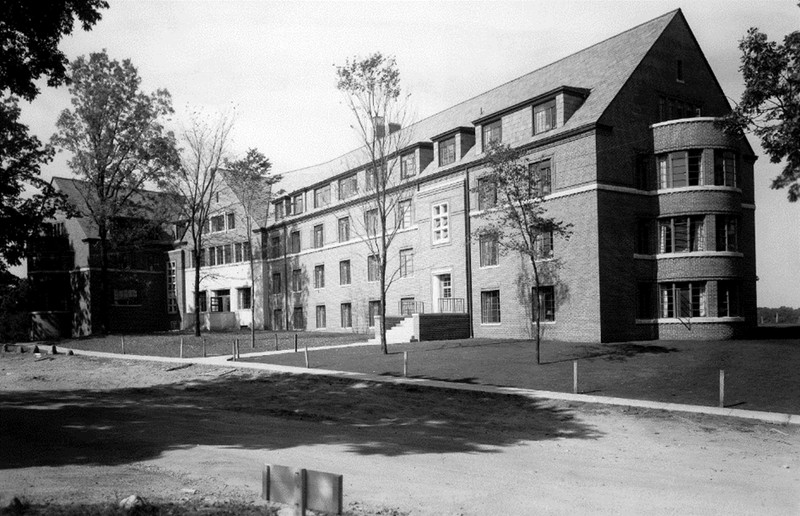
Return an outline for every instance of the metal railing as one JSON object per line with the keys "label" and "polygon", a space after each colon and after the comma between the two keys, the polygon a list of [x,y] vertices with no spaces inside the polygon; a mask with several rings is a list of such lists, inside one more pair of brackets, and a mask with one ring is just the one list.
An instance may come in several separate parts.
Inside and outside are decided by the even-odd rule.
{"label": "metal railing", "polygon": [[439,313],[465,313],[465,300],[462,298],[439,298],[438,303]]}
{"label": "metal railing", "polygon": [[400,315],[406,317],[416,313],[419,314],[424,314],[425,312],[424,302],[411,300],[402,300],[398,303],[399,311]]}

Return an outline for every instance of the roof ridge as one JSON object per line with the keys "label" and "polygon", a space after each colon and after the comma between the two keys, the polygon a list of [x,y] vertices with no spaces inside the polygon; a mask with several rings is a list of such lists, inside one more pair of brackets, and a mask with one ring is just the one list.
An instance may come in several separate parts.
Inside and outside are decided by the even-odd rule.
{"label": "roof ridge", "polygon": [[[402,128],[401,131],[409,130],[425,121],[438,116],[453,109],[473,101],[478,98],[514,83],[522,80],[549,67],[553,66],[586,51],[620,37],[663,18],[673,17],[678,13],[683,12],[678,8],[638,24],[622,32],[613,35],[593,44],[578,50],[556,60],[496,86],[481,92],[450,106],[418,120],[408,126]],[[280,173],[282,175],[291,174],[330,164],[364,148],[358,147],[326,161],[317,163]]]}

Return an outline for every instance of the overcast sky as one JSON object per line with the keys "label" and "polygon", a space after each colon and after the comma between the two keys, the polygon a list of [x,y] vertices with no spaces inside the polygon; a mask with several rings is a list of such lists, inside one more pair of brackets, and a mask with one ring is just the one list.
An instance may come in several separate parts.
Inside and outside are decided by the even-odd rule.
{"label": "overcast sky", "polygon": [[[350,2],[126,1],[112,0],[101,21],[89,32],[78,31],[59,45],[70,59],[106,48],[113,59],[130,58],[139,71],[144,91],[165,88],[172,94],[178,124],[191,109],[236,110],[233,151],[240,154],[255,146],[270,158],[277,173],[327,161],[355,148],[359,144],[350,126],[351,117],[335,87],[334,64],[376,51],[396,56],[404,87],[419,120],[581,49],[680,7],[727,95],[734,101],[741,95],[738,40],[754,25],[776,40],[800,26],[800,11],[795,0],[687,0],[682,3],[658,0],[609,1],[445,2]],[[800,306],[800,204],[789,204],[783,191],[769,190],[770,180],[780,169],[764,157],[756,140],[750,140],[761,157],[756,164],[758,306]],[[43,92],[32,104],[23,107],[23,120],[45,142],[54,131],[58,113],[69,106],[68,90],[42,88]],[[44,176],[70,176],[63,155],[46,168]]]}

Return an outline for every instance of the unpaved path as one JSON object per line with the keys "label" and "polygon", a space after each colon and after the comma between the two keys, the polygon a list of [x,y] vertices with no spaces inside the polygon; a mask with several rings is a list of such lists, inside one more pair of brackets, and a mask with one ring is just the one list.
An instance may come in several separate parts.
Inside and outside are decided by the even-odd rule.
{"label": "unpaved path", "polygon": [[135,492],[158,502],[186,499],[258,501],[261,466],[265,461],[344,474],[345,505],[357,514],[372,514],[391,506],[412,514],[661,514],[800,514],[800,429],[714,417],[555,402],[534,402],[520,397],[263,373],[199,366],[170,370],[174,365],[68,356],[44,357],[5,354],[0,359],[0,506],[16,495],[43,502],[71,503],[114,500]]}

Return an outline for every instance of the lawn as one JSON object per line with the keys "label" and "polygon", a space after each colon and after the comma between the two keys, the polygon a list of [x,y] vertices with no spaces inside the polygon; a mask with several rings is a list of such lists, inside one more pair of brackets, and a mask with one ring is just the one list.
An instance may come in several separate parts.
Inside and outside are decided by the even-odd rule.
{"label": "lawn", "polygon": [[[578,391],[587,394],[711,406],[717,406],[719,401],[719,370],[725,370],[725,406],[743,409],[771,411],[800,414],[800,343],[796,340],[660,341],[592,345],[545,341],[542,348],[542,364],[536,364],[534,345],[531,341],[475,339],[471,340],[430,342],[390,345],[390,353],[384,356],[376,345],[335,349],[312,349],[309,353],[310,367],[394,376],[403,375],[403,351],[408,352],[408,377],[566,392],[573,390],[573,361],[578,360]],[[285,353],[249,358],[243,360],[305,367],[304,353]]]}
{"label": "lawn", "polygon": [[238,339],[240,353],[294,349],[295,335],[300,348],[326,346],[364,342],[371,336],[363,334],[348,333],[284,332],[256,331],[255,346],[251,342],[251,335],[249,330],[225,332],[206,332],[199,338],[190,333],[170,332],[141,335],[110,335],[103,337],[93,337],[63,340],[57,343],[58,347],[80,350],[122,353],[124,339],[124,354],[130,354],[169,357],[181,357],[181,341],[183,341],[183,357],[194,358],[205,356],[210,356],[231,355],[234,340]]}

